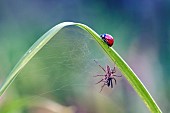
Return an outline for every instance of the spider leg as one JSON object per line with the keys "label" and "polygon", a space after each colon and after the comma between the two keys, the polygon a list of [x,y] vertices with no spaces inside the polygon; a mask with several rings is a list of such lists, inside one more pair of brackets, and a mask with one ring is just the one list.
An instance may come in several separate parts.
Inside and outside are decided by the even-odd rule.
{"label": "spider leg", "polygon": [[118,77],[122,77],[122,75],[118,76],[119,75],[112,75]]}
{"label": "spider leg", "polygon": [[107,73],[111,73],[109,72],[111,71],[109,66],[107,64],[106,70],[107,68]]}
{"label": "spider leg", "polygon": [[115,83],[116,86],[116,80],[113,76],[112,79],[114,79]]}
{"label": "spider leg", "polygon": [[96,75],[94,76],[92,77],[102,76],[106,76],[104,75]]}
{"label": "spider leg", "polygon": [[107,84],[108,88],[110,86],[111,80],[112,79],[108,79]]}
{"label": "spider leg", "polygon": [[111,88],[113,88],[113,86],[112,79],[110,80],[111,84]]}
{"label": "spider leg", "polygon": [[107,85],[105,82],[101,87],[100,93],[102,91],[105,85]]}
{"label": "spider leg", "polygon": [[95,84],[98,84],[104,80],[105,79],[101,79],[100,81]]}
{"label": "spider leg", "polygon": [[116,73],[116,69],[114,65],[113,72],[114,73]]}
{"label": "spider leg", "polygon": [[98,63],[96,60],[94,60],[96,64],[98,64],[99,67],[105,72],[106,72],[104,68],[99,64]]}
{"label": "spider leg", "polygon": [[112,73],[116,73],[116,68],[114,63],[114,68],[112,69]]}

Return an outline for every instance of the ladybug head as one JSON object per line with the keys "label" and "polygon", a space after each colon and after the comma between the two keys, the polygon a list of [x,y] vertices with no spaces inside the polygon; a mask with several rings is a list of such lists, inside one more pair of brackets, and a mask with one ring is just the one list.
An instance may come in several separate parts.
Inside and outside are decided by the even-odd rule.
{"label": "ladybug head", "polygon": [[102,34],[99,36],[103,39],[105,39],[106,34]]}

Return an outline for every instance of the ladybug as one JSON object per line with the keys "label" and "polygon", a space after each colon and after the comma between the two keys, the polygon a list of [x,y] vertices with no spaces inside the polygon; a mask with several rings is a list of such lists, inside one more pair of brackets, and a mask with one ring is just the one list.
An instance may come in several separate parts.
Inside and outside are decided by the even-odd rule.
{"label": "ladybug", "polygon": [[114,39],[111,35],[107,34],[101,34],[100,36],[105,43],[110,47],[113,45],[114,41]]}

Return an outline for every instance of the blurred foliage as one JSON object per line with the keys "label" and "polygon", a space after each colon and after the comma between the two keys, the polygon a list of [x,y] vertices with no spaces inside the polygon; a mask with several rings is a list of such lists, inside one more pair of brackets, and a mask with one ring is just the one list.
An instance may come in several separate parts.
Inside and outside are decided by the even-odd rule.
{"label": "blurred foliage", "polygon": [[[170,2],[167,0],[159,1],[161,0],[144,0],[140,1],[132,0],[127,1],[125,0],[108,0],[104,1],[100,0],[74,0],[70,1],[64,0],[52,0],[48,1],[38,0],[34,1],[34,0],[25,1],[21,0],[1,0],[0,3],[0,76],[0,82],[3,82],[11,70],[25,52],[38,38],[54,25],[64,21],[71,21],[80,22],[86,24],[99,33],[110,33],[115,39],[114,48],[120,53],[137,74],[144,83],[151,93],[163,112],[167,112],[170,111],[169,104],[170,106],[170,92],[169,88],[170,84],[169,74],[170,62],[170,46],[169,48],[170,40],[170,15],[169,11]],[[60,83],[51,82],[54,71],[45,71],[35,72],[34,68],[46,65],[52,65],[54,59],[44,59],[38,58],[44,61],[33,61],[33,64],[28,64],[29,70],[24,70],[6,94],[0,98],[0,109],[6,109],[15,108],[14,102],[21,100],[27,96],[41,94],[44,89],[46,93],[48,90],[60,88],[61,83],[66,84],[62,81]],[[144,112],[148,112],[147,110],[141,101],[131,89],[123,78],[121,81],[119,81],[120,86],[116,86],[113,91],[112,96],[107,95],[106,97],[115,97],[112,101],[104,104],[102,102],[105,97],[99,93],[94,102],[100,102],[96,106],[96,111],[90,111],[93,112],[113,112],[110,107],[114,107],[115,112],[130,112],[130,113],[139,111]],[[66,106],[72,102],[66,102],[57,96],[51,94],[45,96],[51,99],[64,106]],[[101,57],[105,58],[100,62],[104,66],[109,64],[106,56],[96,53],[94,58]],[[10,113],[29,112],[27,107],[21,107],[20,111],[11,110]],[[90,108],[92,103],[91,104],[78,107],[82,109],[81,113],[86,113],[85,108]],[[94,64],[93,74],[100,73],[99,68]],[[82,105],[78,102],[82,101],[80,97],[74,96],[78,99],[74,105]],[[42,75],[45,75],[49,74],[50,76],[41,77],[41,81],[37,81],[38,75]],[[83,72],[91,71],[78,67],[81,70],[75,70]],[[63,93],[67,95],[75,95],[71,93],[78,92],[76,91]],[[44,52],[38,54],[49,55],[44,48]],[[90,91],[86,91],[86,90],[82,93],[87,96]],[[91,49],[89,53],[95,53],[96,49]],[[69,42],[73,42],[74,37],[71,37]],[[84,98],[84,103],[89,103],[89,101]],[[74,61],[69,61],[68,65],[76,62]],[[69,43],[68,48],[74,47]],[[86,61],[82,61],[80,65],[83,65]],[[64,63],[58,66],[65,67]],[[66,79],[60,77],[60,80],[66,80]],[[61,49],[55,52],[64,51]],[[73,87],[68,87],[71,89],[76,89]],[[56,49],[53,47],[49,49]],[[79,83],[84,81],[82,79]],[[75,36],[81,36],[80,34]],[[54,52],[49,54],[55,54]],[[68,55],[62,57],[67,57]],[[74,67],[69,66],[70,68]],[[50,86],[53,83],[54,85]],[[93,63],[88,60],[87,61]]]}

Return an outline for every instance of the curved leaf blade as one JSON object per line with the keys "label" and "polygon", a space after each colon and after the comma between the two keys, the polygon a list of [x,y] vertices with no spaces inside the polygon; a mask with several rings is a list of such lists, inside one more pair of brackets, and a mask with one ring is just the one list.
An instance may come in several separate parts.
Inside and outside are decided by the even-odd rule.
{"label": "curved leaf blade", "polygon": [[112,60],[117,66],[124,75],[125,77],[137,93],[142,99],[151,112],[155,113],[160,113],[161,111],[160,109],[141,81],[139,79],[135,73],[133,71],[127,64],[113,48],[109,48],[107,44],[103,43],[103,42],[100,38],[100,37],[97,33],[87,26],[83,24],[79,23],[69,22],[64,22],[57,25],[52,28],[41,37],[40,38],[40,39],[36,41],[33,45],[26,53],[16,65],[13,69],[9,75],[9,76],[1,87],[0,90],[0,96],[1,96],[14,80],[17,76],[18,74],[24,67],[32,58],[49,40],[53,38],[54,35],[64,27],[72,25],[75,25],[85,30],[90,33],[93,37],[100,45],[109,56]]}

